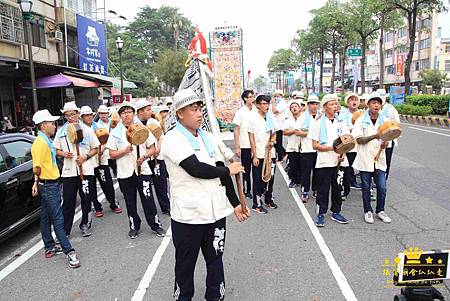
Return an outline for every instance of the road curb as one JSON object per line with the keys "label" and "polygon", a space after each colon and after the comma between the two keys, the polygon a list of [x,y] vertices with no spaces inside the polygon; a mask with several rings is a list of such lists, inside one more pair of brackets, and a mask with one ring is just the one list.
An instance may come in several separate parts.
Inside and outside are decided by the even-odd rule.
{"label": "road curb", "polygon": [[400,114],[400,119],[403,121],[431,126],[447,128],[450,128],[450,119],[448,118],[437,117],[423,116],[408,115]]}

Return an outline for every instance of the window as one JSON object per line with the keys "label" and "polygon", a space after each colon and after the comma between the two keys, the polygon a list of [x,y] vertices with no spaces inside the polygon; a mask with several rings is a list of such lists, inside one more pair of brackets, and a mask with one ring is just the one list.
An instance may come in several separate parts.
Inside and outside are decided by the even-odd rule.
{"label": "window", "polygon": [[450,53],[450,45],[445,45],[445,51],[446,53]]}
{"label": "window", "polygon": [[325,66],[326,64],[330,64],[331,66],[332,62],[332,59],[325,59],[324,62]]}
{"label": "window", "polygon": [[[45,24],[45,22],[44,17],[34,16],[34,18],[32,22],[31,23],[32,41],[32,45],[36,47],[45,48],[46,48]],[[26,27],[25,30],[25,43],[28,43],[28,35]]]}
{"label": "window", "polygon": [[6,165],[6,169],[10,169],[22,164],[26,163],[32,159],[31,152],[31,143],[26,141],[16,141],[12,142],[3,144],[3,145],[8,153],[4,160]]}
{"label": "window", "polygon": [[427,19],[422,20],[422,29],[426,29],[431,27],[431,22],[430,18],[425,18]]}
{"label": "window", "polygon": [[393,50],[391,49],[389,49],[385,51],[385,57],[387,58],[391,58],[393,55]]}
{"label": "window", "polygon": [[386,73],[389,74],[395,74],[395,66],[393,65],[389,65],[387,66],[386,67]]}
{"label": "window", "polygon": [[393,34],[389,32],[385,34],[385,42],[389,42],[393,40]]}
{"label": "window", "polygon": [[423,50],[421,49],[426,49],[430,48],[430,40],[428,37],[427,39],[421,40],[420,43],[420,49]]}
{"label": "window", "polygon": [[407,36],[407,29],[403,27],[404,28],[399,29],[397,35],[398,33],[398,38],[401,38]]}
{"label": "window", "polygon": [[414,68],[415,72],[416,71],[420,70],[420,62],[421,61],[418,60],[414,61],[415,70]]}
{"label": "window", "polygon": [[445,67],[444,68],[446,69],[443,69],[447,72],[450,72],[450,60],[445,60]]}
{"label": "window", "polygon": [[330,68],[324,67],[323,70],[324,75],[326,73],[328,74],[332,73],[332,68]]}
{"label": "window", "polygon": [[23,43],[23,31],[22,18],[21,13],[19,8],[14,7],[0,1],[0,40],[8,42],[16,43],[20,44]]}
{"label": "window", "polygon": [[415,41],[414,46],[414,52],[417,52],[418,50],[418,43],[419,42]]}
{"label": "window", "polygon": [[0,173],[7,171],[8,169],[6,165],[6,164],[5,160],[4,160],[2,155],[0,153]]}
{"label": "window", "polygon": [[421,64],[420,68],[423,69],[430,69],[430,59],[422,59],[420,64]]}

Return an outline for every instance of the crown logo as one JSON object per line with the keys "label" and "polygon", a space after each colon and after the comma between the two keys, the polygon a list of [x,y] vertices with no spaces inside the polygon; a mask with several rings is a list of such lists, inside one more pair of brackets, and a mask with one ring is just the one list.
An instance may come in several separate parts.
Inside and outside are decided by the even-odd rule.
{"label": "crown logo", "polygon": [[414,249],[411,247],[410,246],[409,251],[405,250],[404,249],[404,253],[406,257],[406,264],[420,264],[420,258],[423,252],[423,250],[420,250],[420,252],[418,247],[415,247]]}

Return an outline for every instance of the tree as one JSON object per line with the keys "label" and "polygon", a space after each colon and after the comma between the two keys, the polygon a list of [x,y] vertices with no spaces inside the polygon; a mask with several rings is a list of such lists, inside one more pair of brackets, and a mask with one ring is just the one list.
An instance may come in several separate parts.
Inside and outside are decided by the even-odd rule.
{"label": "tree", "polygon": [[264,92],[266,85],[266,80],[264,76],[260,75],[260,76],[255,79],[254,78],[253,84],[257,92]]}
{"label": "tree", "polygon": [[127,29],[134,38],[136,40],[143,44],[151,61],[155,61],[158,54],[169,48],[174,48],[178,47],[187,48],[190,41],[195,34],[195,29],[192,25],[191,21],[180,14],[177,8],[166,6],[161,6],[158,10],[145,5],[135,18],[129,25]]}
{"label": "tree", "polygon": [[152,67],[152,69],[157,76],[159,80],[165,83],[166,87],[166,93],[170,94],[172,88],[178,88],[186,70],[185,63],[187,59],[187,54],[183,51],[176,51],[172,49],[166,49],[159,55],[155,63]]}
{"label": "tree", "polygon": [[444,10],[443,2],[440,0],[390,0],[392,7],[400,11],[407,21],[409,41],[409,47],[408,54],[406,58],[405,67],[405,91],[409,92],[410,88],[410,75],[411,65],[413,57],[416,34],[417,24],[418,18],[424,14],[428,14],[431,15],[434,11],[437,12]]}
{"label": "tree", "polygon": [[269,61],[267,66],[270,73],[276,73],[277,75],[282,74],[282,84],[281,86],[284,91],[285,88],[285,78],[284,76],[287,71],[292,70],[297,70],[299,62],[298,58],[295,52],[291,49],[286,49],[282,48],[275,51],[272,55]]}
{"label": "tree", "polygon": [[421,85],[421,89],[422,91],[426,91],[426,87],[424,86],[432,86],[433,91],[437,94],[439,93],[442,87],[443,82],[447,79],[447,74],[439,71],[440,70],[421,70],[419,74],[422,80]]}
{"label": "tree", "polygon": [[367,47],[374,38],[381,26],[381,17],[379,13],[379,0],[352,0],[344,4],[344,9],[348,14],[348,22],[353,25],[353,29],[358,35],[362,51],[361,64],[361,90],[363,94],[365,91],[365,74],[366,52]]}

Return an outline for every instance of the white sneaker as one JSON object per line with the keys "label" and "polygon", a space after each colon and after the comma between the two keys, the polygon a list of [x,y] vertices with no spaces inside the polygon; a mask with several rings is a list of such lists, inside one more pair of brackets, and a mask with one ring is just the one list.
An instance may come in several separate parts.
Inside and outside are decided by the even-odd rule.
{"label": "white sneaker", "polygon": [[76,268],[80,267],[80,261],[79,261],[75,252],[76,251],[72,251],[67,254],[67,258],[69,263],[69,267],[72,268]]}
{"label": "white sneaker", "polygon": [[372,224],[374,223],[373,214],[370,210],[368,213],[367,211],[364,215],[364,219],[366,223]]}
{"label": "white sneaker", "polygon": [[386,223],[391,223],[391,220],[384,211],[382,211],[377,214],[377,215],[379,219]]}

